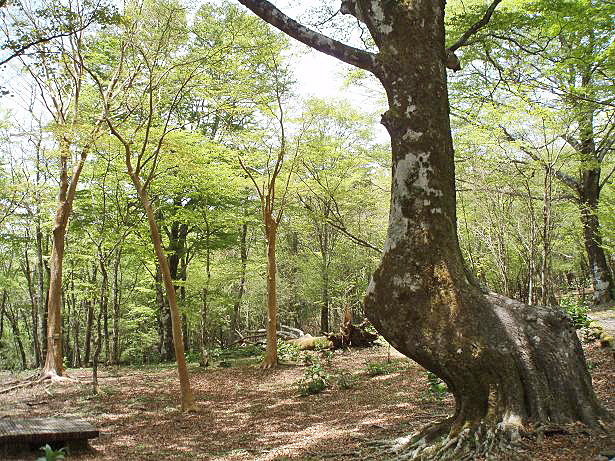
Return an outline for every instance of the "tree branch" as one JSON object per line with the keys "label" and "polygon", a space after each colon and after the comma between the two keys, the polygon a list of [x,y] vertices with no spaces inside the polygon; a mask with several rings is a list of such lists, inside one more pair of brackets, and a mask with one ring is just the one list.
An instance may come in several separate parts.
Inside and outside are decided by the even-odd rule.
{"label": "tree branch", "polygon": [[240,0],[238,1],[262,19],[280,30],[290,36],[312,48],[329,55],[349,64],[374,73],[376,69],[376,56],[372,53],[355,48],[330,38],[318,32],[312,30],[304,26],[286,15],[268,1],[264,0]]}
{"label": "tree branch", "polygon": [[492,4],[488,8],[482,18],[470,27],[454,44],[447,48],[448,53],[452,53],[461,47],[465,45],[468,39],[477,32],[483,27],[488,24],[495,10],[498,5],[503,0],[493,0]]}
{"label": "tree branch", "polygon": [[[578,192],[580,188],[579,182],[572,177],[558,170],[553,170],[553,173],[556,178],[564,184],[572,189],[576,192]],[[533,152],[525,146],[519,144],[518,147],[525,153],[535,161],[539,162],[545,169],[553,169],[547,164]],[[504,126],[499,125],[508,141],[512,142],[516,142],[518,141]]]}

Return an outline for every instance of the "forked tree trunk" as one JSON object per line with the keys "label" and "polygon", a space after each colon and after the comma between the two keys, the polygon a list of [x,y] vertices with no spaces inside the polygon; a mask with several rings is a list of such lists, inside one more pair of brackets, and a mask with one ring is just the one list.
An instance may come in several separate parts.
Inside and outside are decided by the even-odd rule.
{"label": "forked tree trunk", "polygon": [[443,379],[455,397],[456,407],[453,417],[421,433],[414,443],[412,456],[443,459],[458,459],[491,450],[491,441],[514,438],[526,423],[562,423],[577,421],[593,426],[610,417],[596,399],[581,347],[572,324],[560,310],[530,307],[499,295],[483,293],[465,267],[458,242],[456,224],[455,178],[445,63],[450,62],[444,44],[444,0],[383,1],[343,0],[341,12],[353,15],[365,23],[379,50],[374,54],[352,48],[311,31],[291,20],[265,0],[239,0],[262,18],[306,44],[373,73],[379,78],[387,94],[389,109],[381,119],[390,135],[392,148],[392,185],[388,234],[381,262],[371,280],[365,300],[365,308],[369,319],[394,347]]}
{"label": "forked tree trunk", "polygon": [[159,265],[169,304],[172,326],[173,343],[178,370],[181,392],[181,407],[183,411],[189,411],[194,409],[194,401],[185,359],[181,320],[176,298],[176,294],[167,259],[163,249],[160,233],[155,218],[153,209],[140,180],[127,162],[128,171],[136,190],[140,200],[145,210],[150,230],[150,233]]}
{"label": "forked tree trunk", "polygon": [[58,197],[58,204],[52,232],[53,240],[50,262],[50,275],[47,310],[47,347],[45,363],[41,372],[42,377],[62,376],[63,372],[63,358],[62,349],[61,314],[62,273],[66,229],[71,212],[78,180],[87,157],[87,149],[83,150],[78,161],[73,168],[72,175],[69,184],[67,169],[67,164],[70,153],[67,141],[63,139],[60,142],[60,189]]}
{"label": "forked tree trunk", "polygon": [[277,366],[278,362],[277,353],[277,302],[276,279],[277,272],[276,263],[276,251],[277,223],[270,213],[264,216],[267,248],[267,280],[266,284],[267,294],[267,324],[266,328],[267,334],[267,339],[265,356],[262,364],[262,368],[271,368]]}

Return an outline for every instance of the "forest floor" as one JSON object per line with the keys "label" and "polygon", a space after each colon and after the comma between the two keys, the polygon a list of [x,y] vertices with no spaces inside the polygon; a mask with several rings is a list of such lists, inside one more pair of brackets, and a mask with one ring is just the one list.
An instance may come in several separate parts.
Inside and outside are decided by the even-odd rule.
{"label": "forest floor", "polygon": [[[332,385],[321,393],[304,397],[299,396],[295,382],[303,376],[306,368],[300,365],[286,365],[274,370],[262,370],[252,364],[236,364],[230,368],[191,368],[191,380],[198,408],[195,413],[183,414],[178,410],[178,381],[174,367],[104,367],[99,372],[100,390],[98,396],[91,395],[91,369],[69,369],[69,375],[78,380],[37,386],[0,395],[0,417],[78,417],[88,420],[101,430],[100,438],[91,441],[91,451],[69,455],[67,460],[229,460],[385,460],[374,442],[395,439],[415,431],[427,423],[441,419],[452,412],[454,399],[449,395],[440,400],[430,395],[426,373],[422,368],[393,351],[388,363],[388,348],[380,346],[374,348],[335,353],[329,365],[323,360],[324,368],[334,377],[344,372],[353,374],[351,388],[340,388],[332,378]],[[561,460],[574,461],[591,461],[607,448],[615,450],[615,426],[611,425],[605,433],[586,433],[582,428],[568,433],[548,433],[540,444],[532,437],[523,439],[524,453],[528,459],[543,461]],[[615,363],[612,354],[594,344],[584,346],[596,393],[603,404],[615,414]],[[17,377],[6,373],[0,373],[0,390]],[[32,461],[36,456],[31,454],[7,459]]]}

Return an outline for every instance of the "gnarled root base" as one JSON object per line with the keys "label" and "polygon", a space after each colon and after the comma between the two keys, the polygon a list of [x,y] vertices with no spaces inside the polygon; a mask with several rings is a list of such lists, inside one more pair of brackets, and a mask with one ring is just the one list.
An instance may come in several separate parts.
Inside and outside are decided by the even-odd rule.
{"label": "gnarled root base", "polygon": [[426,461],[462,461],[480,459],[504,461],[517,461],[530,460],[520,452],[520,444],[521,434],[518,427],[501,423],[495,426],[482,424],[477,427],[464,429],[456,435],[451,435],[448,430],[452,424],[452,420],[447,420],[440,423],[430,425],[415,434],[392,441],[387,444],[383,458],[389,461],[405,461],[409,460]]}

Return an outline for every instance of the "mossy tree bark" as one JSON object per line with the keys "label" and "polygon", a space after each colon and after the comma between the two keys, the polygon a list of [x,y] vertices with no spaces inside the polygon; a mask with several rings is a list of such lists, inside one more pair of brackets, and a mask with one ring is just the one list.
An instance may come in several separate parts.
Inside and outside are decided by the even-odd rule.
{"label": "mossy tree bark", "polygon": [[459,445],[474,451],[487,446],[483,443],[475,444],[473,440],[499,435],[510,441],[528,423],[563,423],[577,421],[593,426],[610,417],[596,399],[581,347],[572,325],[559,310],[530,307],[493,293],[484,294],[465,267],[459,247],[456,226],[455,178],[446,73],[451,53],[444,45],[444,0],[416,0],[412,2],[359,0],[342,2],[342,12],[353,15],[366,24],[379,50],[377,55],[350,47],[304,27],[286,16],[267,1],[239,0],[259,16],[288,34],[314,48],[374,73],[387,93],[389,108],[381,119],[392,139],[392,190],[388,233],[382,260],[372,279],[365,300],[365,308],[369,318],[383,336],[397,349],[443,379],[456,398],[456,410],[453,417],[421,434],[417,456],[449,458],[457,441],[468,441]]}

